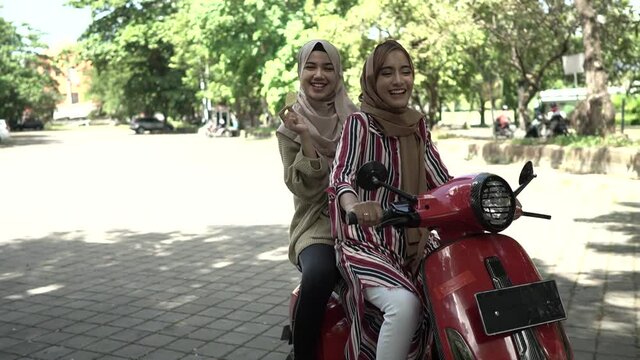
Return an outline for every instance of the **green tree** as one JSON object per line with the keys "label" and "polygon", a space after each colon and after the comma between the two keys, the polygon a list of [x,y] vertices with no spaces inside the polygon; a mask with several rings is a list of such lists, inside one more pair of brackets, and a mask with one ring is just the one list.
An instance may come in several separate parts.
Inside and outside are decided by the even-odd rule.
{"label": "green tree", "polygon": [[[489,102],[491,110],[495,109],[496,104],[496,100],[503,97],[502,93],[504,73],[500,71],[500,66],[504,66],[499,57],[499,53],[493,48],[489,47],[486,40],[469,45],[466,50],[466,60],[464,65],[456,78],[457,84],[462,90],[463,95],[472,103],[477,100],[481,126],[486,126],[487,122],[485,118],[486,103]],[[489,123],[492,123],[492,119],[489,119]]]}
{"label": "green tree", "polygon": [[167,19],[178,10],[174,1],[166,0],[71,0],[70,4],[79,7],[89,7],[92,11],[92,22],[82,38],[85,58],[91,62],[95,71],[92,81],[92,93],[103,105],[103,110],[117,117],[134,115],[140,113],[152,114],[158,112],[166,117],[183,118],[193,118],[196,86],[188,86],[183,83],[184,69],[171,66],[171,60],[174,54],[174,45],[168,40],[173,31]]}
{"label": "green tree", "polygon": [[13,24],[0,17],[0,118],[19,119],[25,109],[31,109],[34,116],[48,118],[52,116],[56,102],[61,98],[57,88],[57,84],[52,75],[57,71],[48,57],[39,53],[43,47],[39,40],[38,35],[29,29],[27,35],[21,35]]}
{"label": "green tree", "polygon": [[574,114],[578,129],[578,133],[582,135],[598,135],[603,136],[614,131],[614,114],[613,105],[608,90],[608,77],[603,58],[601,43],[601,24],[598,20],[598,14],[594,8],[591,0],[575,0],[576,10],[582,25],[582,34],[585,52],[585,59],[584,64],[588,94],[586,99],[579,104]]}
{"label": "green tree", "polygon": [[611,83],[625,85],[628,91],[630,85],[635,81],[640,81],[640,8],[634,8],[628,0],[602,0],[591,4],[597,14],[596,20],[600,19],[601,25],[598,29],[601,41],[603,60]]}
{"label": "green tree", "polygon": [[200,86],[199,98],[209,99],[215,104],[222,104],[231,106],[242,121],[250,125],[255,125],[262,114],[271,110],[264,96],[270,92],[263,89],[265,85],[272,87],[286,87],[286,82],[279,82],[272,78],[267,80],[262,78],[267,74],[277,75],[273,63],[269,63],[280,53],[284,53],[283,47],[288,47],[286,30],[291,19],[300,16],[304,3],[300,1],[259,0],[233,1],[186,0],[178,5],[178,11],[174,18],[173,26],[175,30],[171,38],[177,50],[172,62],[177,66],[189,69],[186,73],[187,82]]}
{"label": "green tree", "polygon": [[[604,0],[592,4],[603,25],[599,27],[602,49],[602,53],[609,80],[612,85],[622,86],[625,90],[623,95],[624,100],[623,104],[629,100],[630,95],[640,92],[640,12],[638,7],[634,8],[628,0]],[[618,108],[617,111],[621,112],[623,108]]]}
{"label": "green tree", "polygon": [[362,13],[353,14],[350,10],[358,3],[354,0],[332,1],[317,1],[307,0],[299,11],[287,13],[287,22],[280,31],[283,37],[283,42],[280,48],[270,60],[265,63],[265,68],[262,78],[262,94],[269,105],[269,111],[275,114],[284,104],[284,99],[287,92],[295,91],[297,82],[296,63],[297,50],[305,43],[313,39],[326,39],[336,46],[340,52],[344,74],[345,85],[351,99],[356,103],[360,90],[359,78],[365,56],[372,49],[374,42],[363,35],[368,31],[362,21]]}
{"label": "green tree", "polygon": [[[532,0],[485,0],[476,2],[471,5],[474,15],[473,20],[482,26],[487,32],[492,45],[499,51],[515,74],[517,90],[517,109],[520,126],[524,128],[529,123],[528,104],[542,88],[542,84],[548,72],[560,65],[561,58],[571,50],[572,40],[577,28],[577,24],[571,3],[561,0],[549,0],[544,2]],[[505,91],[510,90],[505,85]]]}
{"label": "green tree", "polygon": [[366,55],[370,53],[376,44],[388,38],[396,39],[404,45],[413,57],[416,73],[413,100],[414,105],[427,114],[427,122],[432,126],[438,121],[441,104],[448,96],[451,100],[464,91],[458,84],[457,78],[461,75],[466,56],[463,49],[474,39],[476,27],[468,21],[469,13],[465,11],[464,2],[453,3],[436,1],[410,0],[401,2],[393,0],[378,1],[370,0],[362,0],[353,3],[345,15],[337,14],[326,15],[323,19],[332,15],[328,22],[335,36],[333,40],[339,48],[347,51],[346,64],[352,66],[345,73],[353,92],[359,93],[359,78]]}

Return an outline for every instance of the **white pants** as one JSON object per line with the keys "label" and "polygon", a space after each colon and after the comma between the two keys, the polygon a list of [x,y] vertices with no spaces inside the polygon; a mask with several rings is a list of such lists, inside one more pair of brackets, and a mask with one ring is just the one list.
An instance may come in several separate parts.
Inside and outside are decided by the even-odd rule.
{"label": "white pants", "polygon": [[421,318],[421,306],[419,298],[411,292],[403,288],[370,287],[365,289],[364,296],[369,302],[379,308],[384,314],[384,320],[380,330],[377,345],[376,354],[376,360],[406,360],[407,358],[412,338],[419,325]]}

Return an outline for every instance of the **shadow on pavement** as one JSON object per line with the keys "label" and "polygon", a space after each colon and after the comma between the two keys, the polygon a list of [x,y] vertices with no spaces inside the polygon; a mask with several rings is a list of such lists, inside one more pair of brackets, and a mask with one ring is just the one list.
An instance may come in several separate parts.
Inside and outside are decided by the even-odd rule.
{"label": "shadow on pavement", "polygon": [[[636,325],[637,314],[634,301],[637,292],[638,274],[635,269],[631,268],[627,271],[608,271],[600,270],[577,274],[578,281],[564,274],[544,274],[545,277],[555,279],[568,313],[568,320],[564,323],[571,341],[577,359],[595,359],[606,354],[612,358],[627,359],[636,358],[640,351],[636,345],[637,332]],[[618,211],[588,219],[574,219],[578,222],[598,224],[605,224],[607,231],[622,233],[626,238],[625,243],[613,243],[603,238],[601,242],[591,242],[586,245],[586,249],[601,253],[607,253],[628,258],[635,258],[640,240],[640,202],[625,202],[620,204],[633,209],[628,211]],[[546,264],[535,258],[536,265],[544,272],[548,268],[553,268],[553,264]]]}
{"label": "shadow on pavement", "polygon": [[[284,358],[290,347],[279,339],[281,328],[287,321],[289,293],[299,280],[299,274],[287,259],[287,226],[212,226],[203,233],[169,232],[139,232],[126,229],[114,229],[104,232],[64,231],[33,239],[15,239],[0,245],[0,359],[35,358],[117,358],[181,359],[189,356],[200,359],[261,359]],[[546,274],[544,278],[555,278],[570,318],[564,323],[578,359],[594,359],[596,354],[619,354],[621,359],[636,351],[635,307],[619,303],[606,304],[605,294],[616,293],[633,296],[635,272],[631,271],[620,273],[595,272],[577,275],[587,279],[578,283],[566,274]],[[630,226],[638,223],[638,212],[604,215],[588,221]],[[535,260],[540,270],[551,269],[551,265]],[[629,203],[628,207],[639,208],[638,203]],[[601,249],[597,251],[619,251],[619,249]],[[632,235],[633,229],[621,229]],[[637,221],[628,224],[629,217]]]}
{"label": "shadow on pavement", "polygon": [[575,219],[576,222],[581,222],[603,224],[607,224],[606,229],[611,232],[618,232],[628,236],[627,244],[588,244],[587,248],[593,249],[600,252],[605,252],[621,254],[635,254],[638,250],[637,248],[640,244],[640,203],[636,202],[621,202],[620,205],[635,209],[627,211],[618,211],[588,219]]}
{"label": "shadow on pavement", "polygon": [[198,234],[180,232],[152,233],[118,229],[95,234],[78,231],[57,232],[37,239],[15,239],[0,245],[0,359],[11,359],[23,356],[51,358],[55,355],[67,358],[100,358],[108,355],[126,358],[148,358],[168,359],[199,355],[200,359],[217,358],[257,358],[277,354],[284,358],[289,346],[279,339],[282,326],[287,323],[289,294],[299,280],[299,274],[287,258],[287,228],[283,226],[216,226]]}
{"label": "shadow on pavement", "polygon": [[4,141],[0,143],[0,148],[7,147],[11,147],[33,145],[41,145],[55,143],[59,143],[59,141],[54,139],[52,136],[45,134],[40,133],[33,131],[35,132],[16,132],[12,133],[12,137],[8,140]]}

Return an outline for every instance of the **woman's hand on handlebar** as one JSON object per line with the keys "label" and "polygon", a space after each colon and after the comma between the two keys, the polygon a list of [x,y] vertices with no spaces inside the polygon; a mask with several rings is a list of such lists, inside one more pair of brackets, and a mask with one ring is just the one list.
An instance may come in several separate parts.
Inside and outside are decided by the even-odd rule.
{"label": "woman's hand on handlebar", "polygon": [[344,210],[347,212],[347,217],[351,213],[355,214],[358,224],[364,226],[375,226],[379,224],[382,218],[383,214],[383,210],[381,206],[378,202],[372,201],[366,201],[364,202],[358,202],[354,204],[349,208]]}

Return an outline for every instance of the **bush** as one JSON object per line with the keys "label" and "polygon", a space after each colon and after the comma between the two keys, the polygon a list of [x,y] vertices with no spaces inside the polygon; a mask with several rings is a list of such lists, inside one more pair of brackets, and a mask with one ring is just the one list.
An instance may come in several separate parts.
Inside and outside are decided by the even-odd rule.
{"label": "bush", "polygon": [[620,124],[622,120],[622,100],[625,99],[625,125],[640,125],[640,95],[634,95],[626,96],[622,94],[617,94],[612,97],[612,101],[614,105],[616,111],[615,120],[616,124]]}

